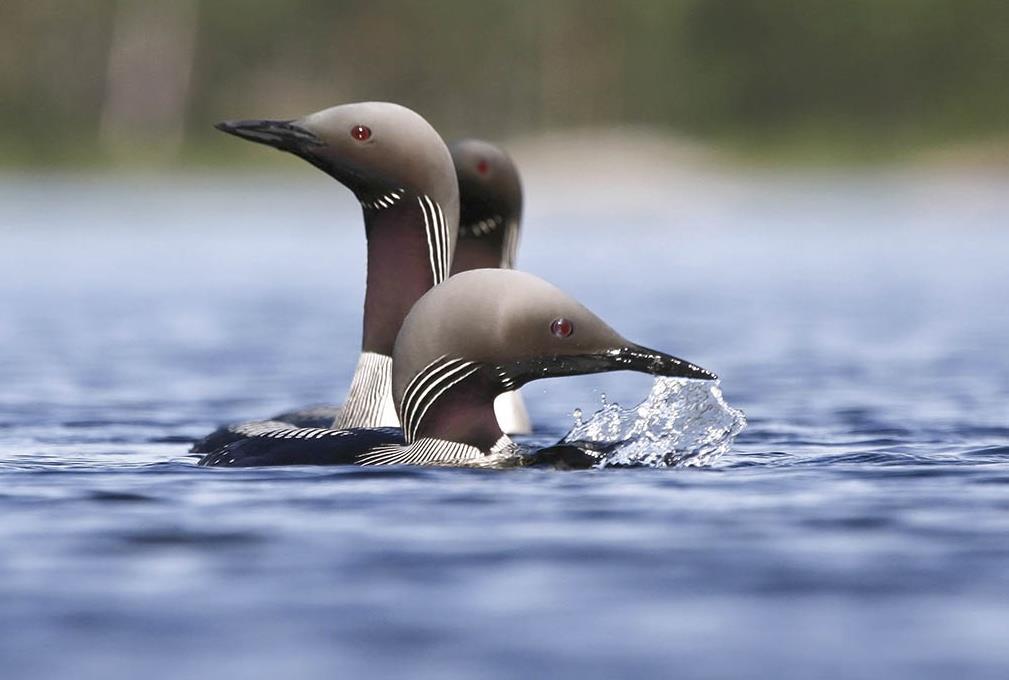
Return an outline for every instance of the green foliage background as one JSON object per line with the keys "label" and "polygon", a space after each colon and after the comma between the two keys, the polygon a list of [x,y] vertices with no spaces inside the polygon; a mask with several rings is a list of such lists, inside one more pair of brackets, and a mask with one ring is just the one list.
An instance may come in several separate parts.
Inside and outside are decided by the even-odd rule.
{"label": "green foliage background", "polygon": [[[464,134],[501,138],[563,128],[620,124],[651,126],[750,154],[818,158],[898,157],[919,149],[1001,138],[1009,129],[1009,3],[1004,0],[506,0],[172,0],[8,0],[0,5],[0,164],[107,163],[129,158],[142,162],[208,161],[243,152],[210,129],[215,120],[237,117],[291,117],[340,102],[368,99],[396,100],[418,109],[449,137]],[[155,114],[133,115],[130,108],[154,108],[163,92],[161,65],[185,70],[186,85],[168,121]],[[122,63],[142,65],[120,87],[119,117],[109,116],[110,56],[118,40],[135,50]],[[180,130],[178,143],[167,145],[157,138],[168,128]]]}

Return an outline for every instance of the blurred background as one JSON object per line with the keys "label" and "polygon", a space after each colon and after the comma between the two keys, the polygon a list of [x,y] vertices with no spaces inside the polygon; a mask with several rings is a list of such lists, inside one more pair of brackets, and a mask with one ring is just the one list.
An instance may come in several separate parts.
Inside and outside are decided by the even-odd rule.
{"label": "blurred background", "polygon": [[235,160],[267,164],[277,158],[214,133],[210,124],[222,118],[295,116],[345,101],[395,100],[421,111],[445,136],[472,135],[508,140],[564,130],[622,126],[683,138],[753,162],[921,161],[935,155],[973,162],[1004,163],[1009,155],[1009,4],[998,0],[554,0],[406,0],[395,2],[368,0],[8,0],[0,6],[0,165],[18,167],[216,164]]}

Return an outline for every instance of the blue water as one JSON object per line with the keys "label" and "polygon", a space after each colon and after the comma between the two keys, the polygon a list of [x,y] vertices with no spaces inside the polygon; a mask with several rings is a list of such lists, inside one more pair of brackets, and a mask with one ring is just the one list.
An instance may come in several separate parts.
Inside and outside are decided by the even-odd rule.
{"label": "blue water", "polygon": [[[709,468],[491,471],[431,469],[200,469],[186,456],[187,442],[218,423],[340,397],[354,365],[363,281],[363,244],[352,199],[301,172],[288,179],[0,177],[0,676],[85,678],[324,677],[544,677],[1009,678],[1009,180],[984,176],[902,175],[779,177],[711,174],[625,204],[588,191],[598,210],[573,209],[563,193],[531,190],[520,263],[576,295],[631,339],[690,359],[719,373],[726,400],[746,412],[749,424],[730,452]],[[601,398],[632,404],[647,393],[651,380],[631,373],[533,383],[524,392],[543,444],[563,436],[576,406],[591,414]]]}

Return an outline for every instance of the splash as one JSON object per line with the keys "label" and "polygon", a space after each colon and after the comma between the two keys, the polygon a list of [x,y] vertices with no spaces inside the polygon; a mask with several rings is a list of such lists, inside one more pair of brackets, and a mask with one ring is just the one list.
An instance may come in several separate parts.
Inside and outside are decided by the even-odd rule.
{"label": "splash", "polygon": [[598,467],[621,466],[669,467],[708,465],[730,449],[734,439],[747,424],[744,414],[726,403],[718,382],[700,381],[661,377],[656,379],[647,398],[633,408],[626,409],[615,403],[607,403],[604,395],[602,407],[584,422],[580,409],[576,410],[574,426],[562,441],[593,453],[599,457]]}

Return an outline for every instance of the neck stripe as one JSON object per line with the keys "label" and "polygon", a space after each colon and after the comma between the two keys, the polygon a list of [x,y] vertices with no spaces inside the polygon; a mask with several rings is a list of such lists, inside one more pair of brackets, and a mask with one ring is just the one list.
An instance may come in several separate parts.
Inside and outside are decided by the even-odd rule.
{"label": "neck stripe", "polygon": [[[409,392],[404,394],[404,404],[402,410],[404,433],[409,440],[413,440],[421,420],[430,406],[447,388],[475,372],[479,368],[472,362],[453,359],[441,365],[431,367],[429,375],[415,386],[408,387]],[[452,380],[456,376],[462,371],[466,371],[462,377]],[[453,381],[443,388],[439,389],[445,381]]]}
{"label": "neck stripe", "polygon": [[400,402],[400,411],[404,416],[412,410],[415,398],[428,382],[434,379],[440,371],[446,370],[449,367],[461,363],[461,359],[447,359],[446,355],[442,355],[431,362],[419,371],[410,382],[405,390]]}
{"label": "neck stripe", "polygon": [[[415,439],[418,429],[430,407],[450,388],[469,377],[478,371],[480,367],[468,363],[441,377],[438,382],[430,387],[428,395],[421,395],[418,404],[418,412],[415,416],[411,414],[410,422],[411,426],[409,437],[411,441]],[[430,389],[437,389],[438,392],[430,393]]]}
{"label": "neck stripe", "polygon": [[501,267],[507,269],[514,268],[517,257],[517,252],[519,237],[519,225],[517,220],[513,219],[508,221],[505,227],[504,243],[502,250],[502,258]]}
{"label": "neck stripe", "polygon": [[421,208],[425,227],[425,232],[427,240],[429,261],[432,272],[433,285],[439,284],[439,274],[436,262],[436,248],[435,235],[433,223],[433,216],[429,215],[428,210],[423,197],[418,197],[418,202]]}
{"label": "neck stripe", "polygon": [[450,243],[443,213],[439,204],[435,202],[429,197],[425,195],[417,198],[422,212],[428,245],[429,262],[431,266],[433,285],[441,283],[448,276],[450,259]]}
{"label": "neck stripe", "polygon": [[449,276],[450,272],[452,254],[450,237],[444,215],[440,204],[435,203],[434,205],[437,211],[438,220],[440,228],[440,234],[443,245],[441,253],[441,265],[443,276],[443,280]]}

